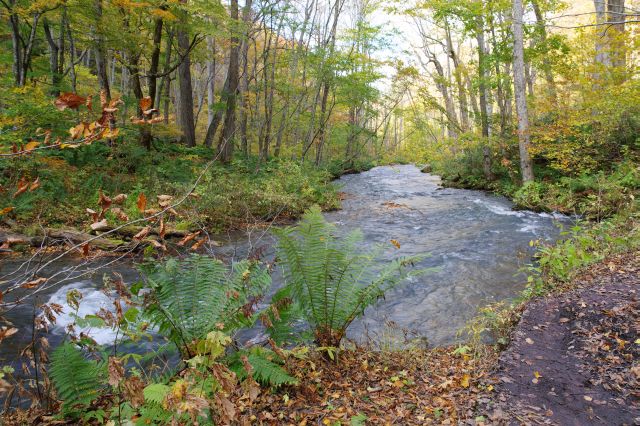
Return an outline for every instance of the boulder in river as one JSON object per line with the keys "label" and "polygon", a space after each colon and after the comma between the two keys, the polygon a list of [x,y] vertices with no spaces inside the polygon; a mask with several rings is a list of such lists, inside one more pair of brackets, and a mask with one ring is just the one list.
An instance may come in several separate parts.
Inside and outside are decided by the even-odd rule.
{"label": "boulder in river", "polygon": [[431,173],[432,171],[432,166],[430,164],[426,164],[421,170],[422,173]]}

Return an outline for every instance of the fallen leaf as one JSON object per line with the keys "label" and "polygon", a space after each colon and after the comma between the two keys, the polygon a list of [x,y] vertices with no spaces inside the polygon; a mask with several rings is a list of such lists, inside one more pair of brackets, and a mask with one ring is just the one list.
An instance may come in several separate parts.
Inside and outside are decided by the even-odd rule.
{"label": "fallen leaf", "polygon": [[34,182],[30,184],[29,188],[29,192],[32,192],[36,190],[40,187],[40,185],[39,176]]}
{"label": "fallen leaf", "polygon": [[470,379],[472,377],[468,374],[464,374],[462,378],[460,383],[462,387],[467,388],[470,386]]}
{"label": "fallen leaf", "polygon": [[137,240],[141,240],[145,238],[149,233],[151,229],[149,226],[146,226],[133,237],[133,239]]}
{"label": "fallen leaf", "polygon": [[120,205],[129,197],[125,194],[123,194],[121,193],[112,198],[112,202],[116,204]]}
{"label": "fallen leaf", "polygon": [[187,243],[191,241],[197,237],[201,232],[202,231],[197,231],[187,235],[183,238],[176,244],[179,246],[183,246]]}
{"label": "fallen leaf", "polygon": [[107,229],[108,229],[108,224],[106,219],[102,219],[101,221],[95,222],[90,225],[90,228],[94,231],[101,231]]}

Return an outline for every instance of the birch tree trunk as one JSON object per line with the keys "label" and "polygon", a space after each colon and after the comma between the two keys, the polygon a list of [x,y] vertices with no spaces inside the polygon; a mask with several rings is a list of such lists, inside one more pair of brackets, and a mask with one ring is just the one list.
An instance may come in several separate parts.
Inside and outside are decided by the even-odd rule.
{"label": "birch tree trunk", "polygon": [[532,182],[534,178],[532,161],[529,152],[530,139],[528,114],[525,81],[524,58],[523,23],[523,5],[522,0],[513,0],[513,17],[514,51],[513,61],[514,83],[517,115],[518,117],[518,131],[520,162],[520,166],[523,183]]}

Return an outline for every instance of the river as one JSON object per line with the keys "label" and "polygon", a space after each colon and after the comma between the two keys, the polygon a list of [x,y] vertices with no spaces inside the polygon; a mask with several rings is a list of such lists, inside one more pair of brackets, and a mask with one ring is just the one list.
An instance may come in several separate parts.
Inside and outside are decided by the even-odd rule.
{"label": "river", "polygon": [[[363,173],[344,176],[335,182],[345,194],[341,210],[325,213],[326,219],[346,231],[356,228],[362,229],[366,245],[387,244],[391,254],[400,256],[429,253],[418,267],[436,267],[436,271],[402,283],[374,306],[366,310],[364,317],[355,321],[348,330],[348,337],[358,342],[371,341],[381,344],[396,344],[405,335],[425,339],[432,345],[450,344],[457,340],[456,333],[481,307],[493,302],[515,298],[524,287],[525,279],[519,272],[520,268],[531,261],[532,249],[528,243],[535,239],[551,241],[559,237],[558,223],[570,224],[570,219],[561,215],[514,211],[509,200],[479,191],[442,188],[439,177],[422,173],[413,165],[377,167]],[[72,288],[78,288],[83,294],[80,315],[94,313],[101,307],[110,308],[109,299],[99,291],[105,273],[117,271],[129,282],[136,280],[136,274],[130,262],[122,261],[90,276],[75,277],[77,270],[58,286],[40,295],[40,301],[58,302],[66,308],[49,338],[53,346],[62,338],[65,326],[74,320],[66,303],[66,293]],[[228,259],[242,257],[251,249],[264,246],[267,259],[273,256],[273,239],[267,232],[260,230],[249,234],[237,233],[214,236],[221,246],[210,249],[217,256]],[[6,316],[22,331],[0,345],[0,362],[15,359],[19,349],[29,342],[33,305],[28,303],[13,310]],[[101,344],[110,344],[115,336],[109,329],[85,330]],[[75,265],[73,260],[55,263],[46,272],[50,273]],[[6,260],[0,267],[0,277],[20,263]],[[244,333],[244,338],[259,338],[259,329]],[[281,285],[281,275],[277,272],[273,275],[274,289]],[[400,249],[393,248],[390,239],[399,241]]]}

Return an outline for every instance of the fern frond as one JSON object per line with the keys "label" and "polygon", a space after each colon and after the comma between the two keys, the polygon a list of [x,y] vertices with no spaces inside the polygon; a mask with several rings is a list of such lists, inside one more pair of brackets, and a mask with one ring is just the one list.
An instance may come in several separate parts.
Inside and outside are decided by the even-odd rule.
{"label": "fern frond", "polygon": [[103,367],[95,361],[87,360],[81,350],[71,343],[65,342],[59,346],[53,351],[51,359],[50,376],[56,388],[58,397],[63,402],[63,412],[67,413],[71,413],[74,408],[87,406],[98,397],[102,384]]}
{"label": "fern frond", "polygon": [[180,347],[186,347],[191,341],[203,338],[208,333],[221,327],[227,332],[232,332],[242,326],[250,325],[256,319],[252,314],[250,305],[262,296],[271,284],[271,278],[267,270],[256,263],[245,260],[235,263],[228,267],[219,260],[203,256],[194,255],[182,260],[171,259],[164,263],[143,266],[142,271],[153,292],[146,305],[145,312],[164,334]]}
{"label": "fern frond", "polygon": [[248,350],[235,353],[230,359],[230,369],[235,372],[238,379],[243,381],[248,375],[240,359],[243,355],[247,356],[248,361],[252,368],[252,375],[254,379],[265,386],[278,387],[286,384],[293,385],[298,383],[297,379],[288,374],[282,365],[284,361],[278,357],[276,353],[268,349],[261,347],[254,347]]}
{"label": "fern frond", "polygon": [[387,291],[402,281],[408,274],[408,267],[422,258],[418,257],[396,260],[383,267],[378,265],[383,251],[381,245],[366,254],[359,250],[363,240],[362,233],[358,230],[351,232],[343,237],[338,237],[335,226],[325,221],[319,208],[315,207],[306,212],[298,226],[273,231],[278,238],[278,257],[281,261],[286,286],[294,303],[314,330],[317,342],[322,346],[338,346],[339,341],[352,321]]}

